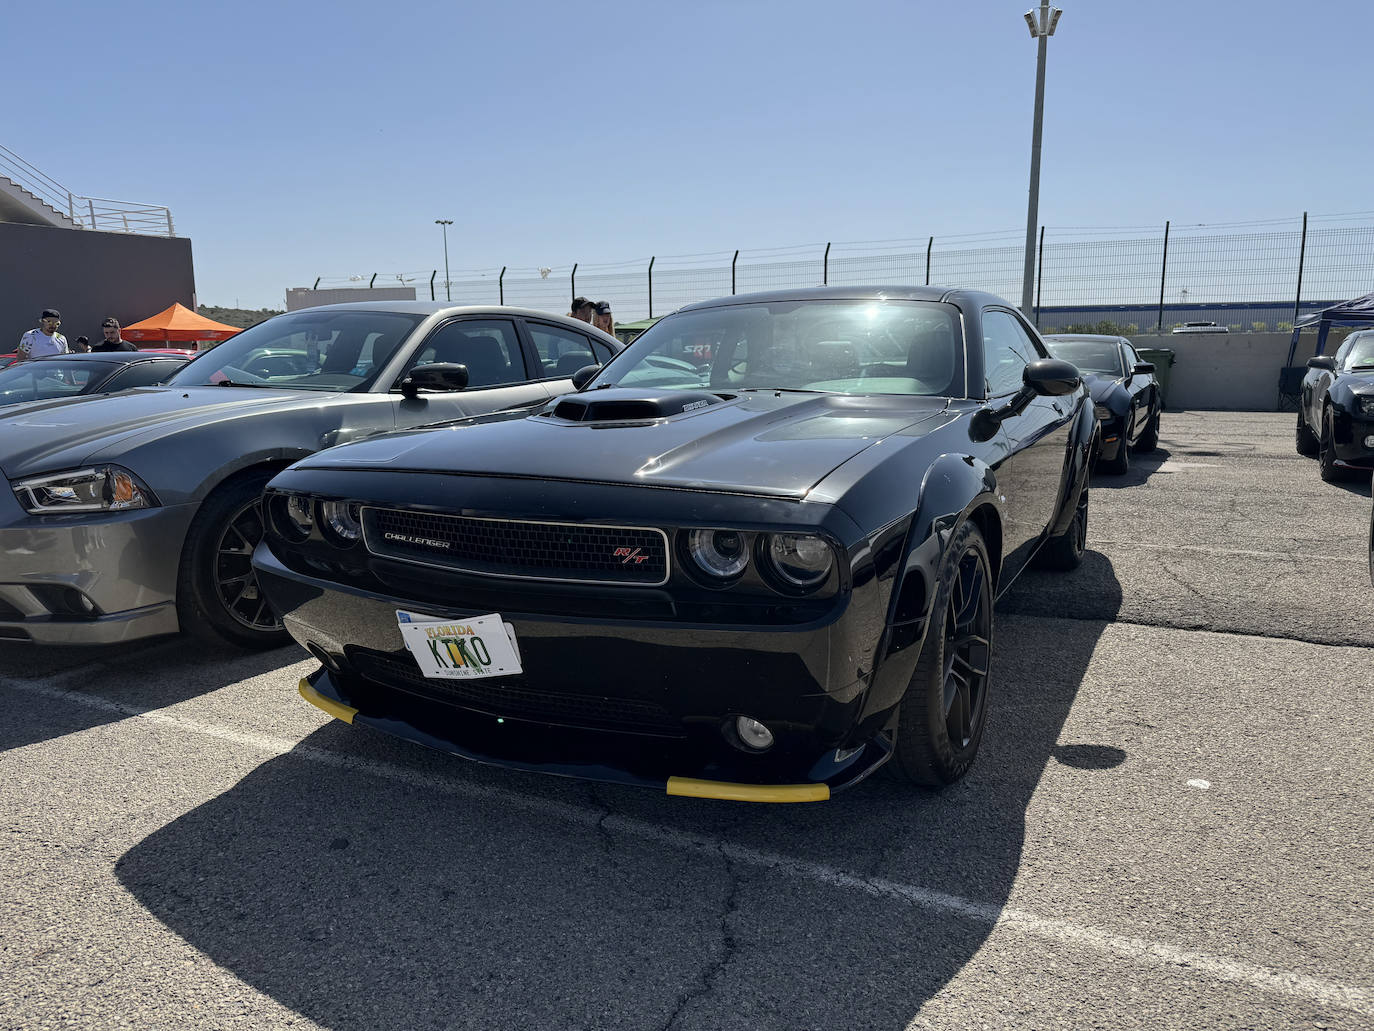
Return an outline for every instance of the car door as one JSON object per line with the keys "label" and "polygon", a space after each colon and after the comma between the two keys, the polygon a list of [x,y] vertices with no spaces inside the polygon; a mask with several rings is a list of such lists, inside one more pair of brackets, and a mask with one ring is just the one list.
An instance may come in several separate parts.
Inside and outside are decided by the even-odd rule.
{"label": "car door", "polygon": [[1149,376],[1134,374],[1134,366],[1143,361],[1130,343],[1124,340],[1120,346],[1125,376],[1125,385],[1131,400],[1130,439],[1132,444],[1143,433],[1148,422],[1152,397],[1151,380]]}
{"label": "car door", "polygon": [[[1004,420],[1001,427],[1008,440],[1009,453],[997,475],[1004,500],[1005,525],[1004,576],[1011,578],[1026,564],[1053,517],[1059,499],[1075,398],[1041,397],[1036,394],[1021,412]],[[991,405],[1004,404],[1022,387],[1024,367],[1031,361],[1048,356],[1027,327],[1009,308],[987,308],[982,315],[985,385]]]}
{"label": "car door", "polygon": [[613,355],[611,348],[602,341],[594,339],[571,328],[525,318],[524,326],[529,336],[534,356],[540,364],[535,373],[537,377],[549,383],[551,393],[555,395],[572,390],[570,378],[578,369],[590,365],[603,366]]}
{"label": "car door", "polygon": [[421,425],[522,406],[532,407],[545,401],[551,396],[549,388],[528,369],[515,323],[509,319],[476,316],[454,319],[439,326],[416,349],[404,366],[392,389],[418,364],[453,363],[466,365],[469,374],[468,387],[460,391],[426,392],[413,399],[398,399],[396,418],[398,428]]}

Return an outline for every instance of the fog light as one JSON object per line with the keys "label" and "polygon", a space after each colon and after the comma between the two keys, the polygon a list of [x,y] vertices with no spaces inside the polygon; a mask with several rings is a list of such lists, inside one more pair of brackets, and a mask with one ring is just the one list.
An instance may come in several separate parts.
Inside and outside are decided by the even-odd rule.
{"label": "fog light", "polygon": [[771,747],[774,741],[774,735],[764,724],[752,718],[745,716],[738,716],[735,722],[735,729],[742,743],[749,748],[759,752]]}

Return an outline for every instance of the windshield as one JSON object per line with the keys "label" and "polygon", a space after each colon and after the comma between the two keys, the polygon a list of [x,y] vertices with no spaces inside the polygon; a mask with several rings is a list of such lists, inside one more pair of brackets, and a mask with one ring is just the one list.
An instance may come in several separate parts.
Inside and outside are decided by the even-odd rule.
{"label": "windshield", "polygon": [[0,370],[0,405],[25,401],[55,399],[82,394],[88,387],[92,388],[109,375],[112,363],[85,361],[57,361],[46,359],[15,364]]}
{"label": "windshield", "polygon": [[645,332],[589,384],[589,389],[611,385],[725,391],[778,389],[856,394],[964,396],[963,343],[956,309],[946,304],[913,301],[826,299],[745,304],[683,312],[667,317]]}
{"label": "windshield", "polygon": [[1113,341],[1068,341],[1049,337],[1044,340],[1053,357],[1068,361],[1078,367],[1081,371],[1108,375],[1114,378],[1121,378],[1124,374],[1119,346]]}
{"label": "windshield", "polygon": [[1350,344],[1350,349],[1347,355],[1345,367],[1346,371],[1374,369],[1374,333],[1359,333],[1351,335]]}
{"label": "windshield", "polygon": [[168,382],[172,386],[220,385],[304,389],[338,392],[365,388],[421,320],[423,316],[385,312],[312,310],[276,316],[233,337],[200,356]]}

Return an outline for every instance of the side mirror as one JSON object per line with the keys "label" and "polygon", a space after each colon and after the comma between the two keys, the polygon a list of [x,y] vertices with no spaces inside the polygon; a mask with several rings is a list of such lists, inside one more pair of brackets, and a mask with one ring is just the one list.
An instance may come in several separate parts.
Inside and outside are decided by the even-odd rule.
{"label": "side mirror", "polygon": [[575,390],[581,390],[595,375],[601,371],[601,366],[597,365],[590,365],[582,367],[575,371],[571,377],[571,381]]}
{"label": "side mirror", "polygon": [[1082,379],[1077,367],[1066,361],[1058,359],[1039,359],[1029,363],[1023,371],[1023,389],[1041,396],[1062,396],[1073,392],[1081,385]]}
{"label": "side mirror", "polygon": [[1152,363],[1146,362],[1138,362],[1133,366],[1132,375],[1150,375],[1154,374],[1156,366]]}
{"label": "side mirror", "polygon": [[460,391],[467,387],[469,380],[467,365],[452,363],[432,363],[416,366],[402,379],[398,385],[403,395],[408,398],[415,398],[421,390],[444,391]]}
{"label": "side mirror", "polygon": [[1309,359],[1306,364],[1308,368],[1330,372],[1335,372],[1335,362],[1333,357],[1329,356],[1316,356]]}

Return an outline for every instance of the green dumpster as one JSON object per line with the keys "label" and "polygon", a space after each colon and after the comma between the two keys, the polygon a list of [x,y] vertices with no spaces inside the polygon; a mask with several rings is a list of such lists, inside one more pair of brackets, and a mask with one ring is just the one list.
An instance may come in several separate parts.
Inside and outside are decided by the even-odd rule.
{"label": "green dumpster", "polygon": [[1136,351],[1144,361],[1154,364],[1155,368],[1155,375],[1160,387],[1162,407],[1167,407],[1167,398],[1170,380],[1170,372],[1175,360],[1175,353],[1172,349],[1162,348],[1142,348],[1137,347]]}

